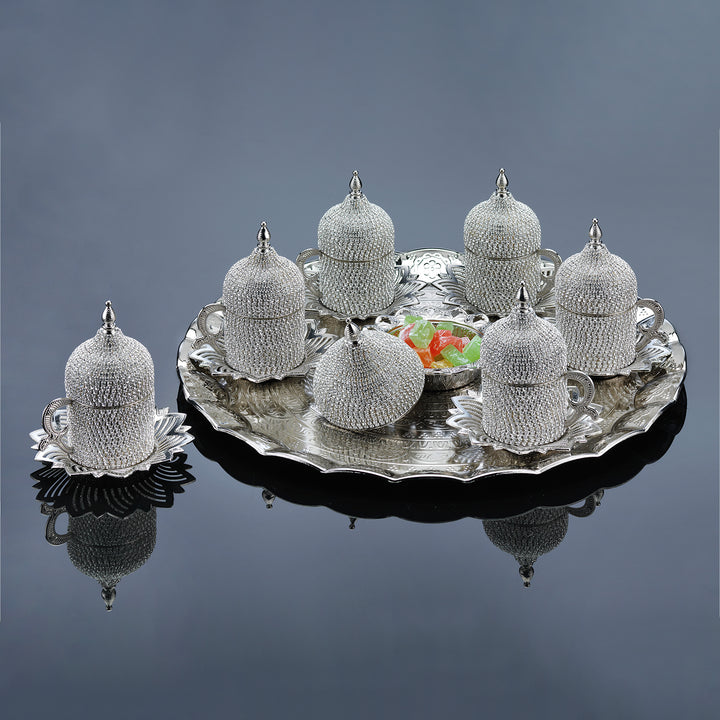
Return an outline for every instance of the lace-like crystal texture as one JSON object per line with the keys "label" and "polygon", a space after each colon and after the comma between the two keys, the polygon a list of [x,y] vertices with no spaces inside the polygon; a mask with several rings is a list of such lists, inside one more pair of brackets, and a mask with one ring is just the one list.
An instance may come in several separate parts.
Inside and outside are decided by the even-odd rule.
{"label": "lace-like crystal texture", "polygon": [[394,227],[390,217],[381,207],[369,202],[363,193],[351,192],[344,201],[330,208],[321,218],[318,228],[318,248],[320,256],[320,266],[318,280],[322,301],[327,307],[350,317],[364,316],[388,307],[393,302],[395,277]]}
{"label": "lace-like crystal texture", "polygon": [[225,306],[224,335],[227,364],[234,369],[253,376],[267,376],[289,371],[301,364],[305,356],[305,289],[302,274],[293,262],[277,253],[268,243],[269,233],[262,237],[264,224],[258,236],[259,245],[251,254],[234,264],[227,273],[223,286],[223,302]]}
{"label": "lace-like crystal texture", "polygon": [[631,364],[636,356],[637,327],[636,322],[637,283],[635,274],[626,261],[610,252],[598,237],[596,241],[591,240],[582,251],[567,258],[562,264],[556,275],[556,324],[567,342],[569,367],[581,370],[589,374],[610,374]]}
{"label": "lace-like crystal texture", "polygon": [[472,208],[465,219],[464,236],[466,275],[466,298],[473,306],[491,315],[507,315],[513,307],[513,299],[521,282],[525,282],[531,303],[535,303],[537,290],[541,283],[541,261],[539,251],[541,247],[541,228],[537,217],[530,207],[518,201],[506,190],[500,190],[500,178],[505,178],[501,171],[498,181],[498,190],[487,200]]}
{"label": "lace-like crystal texture", "polygon": [[546,320],[538,317],[527,303],[519,302],[509,315],[488,327],[483,338],[480,361],[482,372],[483,431],[489,436],[502,443],[523,447],[547,444],[560,438],[565,431],[568,394],[565,376],[567,369],[567,354],[565,342],[557,329]]}
{"label": "lace-like crystal texture", "polygon": [[140,342],[123,334],[119,327],[100,329],[93,338],[86,341],[75,349],[68,360],[65,371],[65,384],[66,396],[71,399],[68,409],[68,439],[74,460],[89,468],[107,469],[128,467],[141,461],[150,455],[154,446],[155,399],[154,394],[154,368],[150,354]]}
{"label": "lace-like crystal texture", "polygon": [[358,430],[379,427],[396,421],[408,412],[421,396],[424,385],[424,369],[418,355],[400,339],[378,330],[359,330],[353,325],[351,329],[325,353],[316,369],[313,382],[313,394],[317,410],[332,423],[345,429]]}

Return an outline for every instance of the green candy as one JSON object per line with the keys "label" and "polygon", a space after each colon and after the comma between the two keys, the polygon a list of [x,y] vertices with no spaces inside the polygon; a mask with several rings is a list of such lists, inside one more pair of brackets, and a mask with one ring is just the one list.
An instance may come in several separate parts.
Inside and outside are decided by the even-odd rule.
{"label": "green candy", "polygon": [[421,316],[416,316],[409,315],[405,316],[403,325],[406,326],[417,321],[422,320]]}
{"label": "green candy", "polygon": [[439,330],[447,330],[452,334],[455,328],[454,323],[445,321],[436,323],[436,328]]}
{"label": "green candy", "polygon": [[467,364],[467,360],[465,356],[452,345],[448,345],[440,351],[442,356],[455,367]]}
{"label": "green candy", "polygon": [[476,362],[480,357],[481,338],[479,336],[475,336],[465,347],[462,353],[469,363]]}
{"label": "green candy", "polygon": [[420,319],[415,322],[413,329],[410,331],[409,336],[416,348],[424,349],[428,347],[435,333],[435,329],[431,322]]}

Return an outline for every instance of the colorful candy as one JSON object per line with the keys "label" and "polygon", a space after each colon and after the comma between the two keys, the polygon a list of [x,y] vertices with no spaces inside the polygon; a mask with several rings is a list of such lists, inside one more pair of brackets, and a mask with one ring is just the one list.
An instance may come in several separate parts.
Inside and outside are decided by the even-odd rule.
{"label": "colorful candy", "polygon": [[435,333],[435,328],[430,322],[423,320],[417,320],[413,325],[412,329],[409,334],[410,339],[416,348],[424,349],[428,347]]}
{"label": "colorful candy", "polygon": [[417,316],[407,315],[404,320],[404,324],[397,334],[400,338],[416,351],[425,368],[439,369],[444,368],[456,367],[477,362],[480,356],[481,340],[479,336],[457,336],[453,334],[455,327],[454,323],[445,321],[434,324]]}

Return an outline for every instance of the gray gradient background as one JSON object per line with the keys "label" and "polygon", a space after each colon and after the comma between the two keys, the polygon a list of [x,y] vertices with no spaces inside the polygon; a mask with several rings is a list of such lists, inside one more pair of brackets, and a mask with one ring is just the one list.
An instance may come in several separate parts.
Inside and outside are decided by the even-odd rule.
{"label": "gray gradient background", "polygon": [[[2,309],[2,622],[0,626],[0,713],[4,718],[101,716],[105,718],[288,717],[716,717],[718,687],[717,266],[719,82],[719,5],[709,2],[366,2],[361,3],[99,2],[0,2],[0,108],[3,182]],[[72,348],[95,331],[104,299],[113,298],[122,329],[146,343],[155,360],[158,404],[174,405],[177,388],[174,361],[177,344],[200,306],[217,298],[226,267],[251,249],[259,220],[268,220],[276,247],[288,256],[314,244],[319,215],[344,196],[351,169],[359,168],[368,197],[386,208],[395,221],[397,249],[442,245],[460,250],[466,210],[489,195],[499,165],[507,169],[514,194],[537,210],[545,244],[566,256],[582,247],[591,217],[599,216],[608,245],[636,268],[641,294],[661,300],[689,350],[688,418],[665,458],[607,496],[595,516],[574,521],[562,546],[538,562],[532,590],[522,591],[514,561],[489,544],[477,519],[429,526],[397,520],[361,521],[354,534],[333,511],[281,503],[266,513],[257,489],[237,483],[192,448],[188,451],[198,480],[158,521],[158,545],[149,563],[119,585],[116,611],[103,613],[97,585],[73,569],[64,549],[47,546],[29,475],[34,468],[27,438],[47,400],[63,394],[63,365]]]}

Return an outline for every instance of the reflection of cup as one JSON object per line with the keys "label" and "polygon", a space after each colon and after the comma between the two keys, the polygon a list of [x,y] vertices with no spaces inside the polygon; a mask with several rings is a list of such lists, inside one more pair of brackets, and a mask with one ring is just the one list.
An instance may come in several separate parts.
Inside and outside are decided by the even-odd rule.
{"label": "reflection of cup", "polygon": [[[140,462],[150,455],[154,447],[155,400],[154,395],[154,368],[149,352],[141,343],[123,334],[115,324],[115,315],[108,300],[103,316],[103,327],[91,338],[77,347],[68,360],[65,371],[65,385],[66,397],[54,400],[45,409],[43,416],[43,427],[48,435],[42,443],[60,445],[79,464],[92,469],[108,469],[128,467]],[[58,409],[67,405],[67,423],[60,427],[55,419]]]}
{"label": "reflection of cup", "polygon": [[107,610],[111,610],[116,594],[116,585],[125,576],[136,570],[146,562],[152,553],[156,543],[156,511],[154,507],[149,511],[137,510],[126,518],[119,519],[109,515],[96,516],[90,513],[77,517],[68,516],[68,531],[64,535],[57,532],[55,526],[57,519],[64,511],[51,508],[43,503],[42,512],[49,516],[46,527],[46,540],[53,545],[67,544],[68,555],[77,569],[98,581],[102,587],[102,597],[106,604]]}
{"label": "reflection of cup", "polygon": [[[662,338],[660,327],[665,319],[661,304],[649,299],[638,300],[636,275],[625,260],[609,252],[602,240],[602,232],[595,218],[589,233],[590,239],[581,252],[572,255],[561,265],[556,277],[556,325],[566,340],[568,352],[568,366],[593,375],[612,375],[633,363],[639,351],[654,338]],[[653,317],[652,324],[637,322],[637,308],[649,308]]]}

